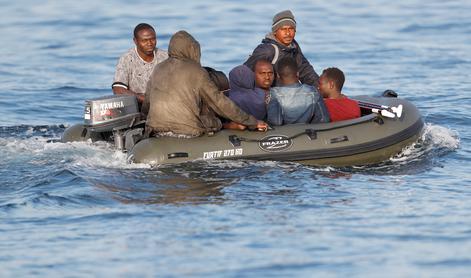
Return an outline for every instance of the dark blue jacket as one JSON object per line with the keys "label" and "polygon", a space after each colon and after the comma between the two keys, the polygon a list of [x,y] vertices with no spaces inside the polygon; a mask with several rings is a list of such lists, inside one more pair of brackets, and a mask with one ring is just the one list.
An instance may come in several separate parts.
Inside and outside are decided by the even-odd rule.
{"label": "dark blue jacket", "polygon": [[[279,51],[279,55],[277,59],[274,64],[274,68],[276,71],[276,66],[278,61],[283,58],[288,56],[294,59],[298,66],[299,78],[301,83],[310,85],[316,87],[319,76],[309,62],[304,56],[298,44],[295,39],[289,47],[282,44],[277,41],[276,40],[272,33],[269,33],[255,49],[252,54],[244,64],[254,70],[254,66],[257,60],[264,59],[272,62],[275,56],[275,49],[273,45],[277,47]],[[272,86],[276,86],[276,81],[275,81]]]}
{"label": "dark blue jacket", "polygon": [[255,87],[255,76],[251,69],[244,65],[240,65],[231,70],[229,74],[229,79],[230,89],[227,96],[240,107],[245,112],[252,115],[259,120],[264,120],[266,116],[265,92],[261,89]]}

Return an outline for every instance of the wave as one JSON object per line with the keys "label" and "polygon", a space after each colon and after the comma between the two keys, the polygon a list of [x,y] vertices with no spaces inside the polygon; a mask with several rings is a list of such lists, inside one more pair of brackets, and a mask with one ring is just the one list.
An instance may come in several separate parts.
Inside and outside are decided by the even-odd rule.
{"label": "wave", "polygon": [[59,124],[57,125],[27,125],[5,126],[0,126],[0,138],[8,138],[12,140],[20,138],[42,137],[49,138],[55,137],[59,138],[64,131],[68,126],[64,124]]}
{"label": "wave", "polygon": [[57,87],[46,89],[48,91],[58,91],[62,92],[65,91],[69,92],[76,91],[84,91],[91,92],[89,91],[96,92],[101,92],[105,91],[109,93],[112,93],[110,89],[111,88],[88,88],[84,87],[66,86],[59,86],[61,87]]}
{"label": "wave", "polygon": [[416,174],[430,169],[442,163],[441,158],[454,151],[460,147],[460,139],[457,132],[443,126],[426,123],[423,131],[419,139],[414,143],[404,148],[399,154],[395,155],[388,160],[376,165],[353,167],[353,169],[363,172],[378,174],[393,174],[397,175],[404,174]]}

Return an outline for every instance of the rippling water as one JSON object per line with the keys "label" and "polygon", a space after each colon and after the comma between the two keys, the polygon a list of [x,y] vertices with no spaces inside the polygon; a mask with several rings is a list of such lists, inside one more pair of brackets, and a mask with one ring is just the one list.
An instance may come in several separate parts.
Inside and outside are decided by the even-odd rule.
{"label": "rippling water", "polygon": [[[162,277],[180,276],[221,277],[258,276],[463,277],[471,275],[470,141],[471,41],[470,1],[378,1],[309,3],[302,1],[260,3],[221,1],[44,1],[18,1],[1,1],[0,36],[0,109],[2,116],[0,137],[0,277],[40,276],[45,277]],[[268,30],[274,13],[287,8],[293,10],[298,23],[297,39],[317,72],[328,66],[339,66],[347,75],[345,92],[350,95],[373,94],[392,88],[419,107],[426,122],[424,134],[416,143],[388,161],[369,167],[309,167],[293,163],[234,161],[200,162],[158,167],[141,164],[127,165],[125,156],[105,143],[47,143],[60,136],[66,127],[81,121],[84,99],[109,94],[116,59],[132,45],[131,30],[138,22],[148,22],[157,27],[159,47],[166,48],[171,34],[185,28],[202,43],[203,63],[227,72],[246,58]]]}

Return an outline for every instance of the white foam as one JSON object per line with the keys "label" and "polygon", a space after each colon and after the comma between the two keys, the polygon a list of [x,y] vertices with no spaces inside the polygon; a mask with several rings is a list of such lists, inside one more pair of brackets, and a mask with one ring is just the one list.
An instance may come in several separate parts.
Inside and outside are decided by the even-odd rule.
{"label": "white foam", "polygon": [[436,146],[449,149],[453,151],[458,148],[460,144],[460,140],[457,132],[452,130],[445,127],[430,124],[426,124],[424,134],[422,137],[423,140],[427,139],[423,137],[428,136],[432,142],[433,145]]}
{"label": "white foam", "polygon": [[458,133],[452,130],[445,127],[431,124],[426,124],[422,134],[418,141],[406,147],[398,154],[389,159],[393,162],[400,162],[418,159],[424,155],[434,151],[434,155],[438,155],[456,150],[460,144],[460,140],[458,136]]}
{"label": "white foam", "polygon": [[117,150],[110,143],[102,142],[92,143],[91,141],[81,142],[57,143],[48,143],[48,138],[38,137],[32,137],[27,139],[7,138],[0,138],[0,146],[2,146],[2,152],[10,159],[22,159],[26,157],[35,158],[47,158],[48,161],[55,160],[62,163],[69,163],[72,165],[83,166],[91,168],[123,168],[127,169],[144,168],[149,168],[152,166],[145,164],[127,164],[127,154]]}

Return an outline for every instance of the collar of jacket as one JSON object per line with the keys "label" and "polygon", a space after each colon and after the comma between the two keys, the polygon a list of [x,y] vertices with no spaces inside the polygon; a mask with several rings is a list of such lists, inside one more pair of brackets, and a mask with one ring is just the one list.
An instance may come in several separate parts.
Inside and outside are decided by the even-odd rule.
{"label": "collar of jacket", "polygon": [[289,46],[286,46],[277,41],[273,34],[274,33],[268,33],[262,41],[262,43],[266,43],[275,44],[279,47],[281,51],[294,51],[298,49],[299,47],[299,46],[296,40],[294,38],[293,41]]}
{"label": "collar of jacket", "polygon": [[293,88],[297,88],[302,86],[303,85],[299,82],[297,82],[292,84],[286,85],[279,85],[279,87]]}

